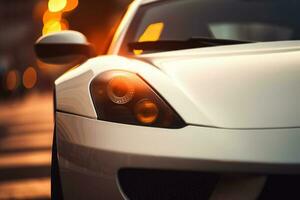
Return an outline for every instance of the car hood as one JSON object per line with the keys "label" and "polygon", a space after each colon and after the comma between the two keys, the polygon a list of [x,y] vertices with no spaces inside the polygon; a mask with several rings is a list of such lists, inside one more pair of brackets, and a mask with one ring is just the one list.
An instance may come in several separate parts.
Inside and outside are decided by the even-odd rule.
{"label": "car hood", "polygon": [[172,79],[175,85],[195,104],[196,108],[208,118],[213,126],[224,128],[250,129],[255,128],[279,128],[300,127],[300,41],[288,41],[284,42],[268,42],[226,46],[173,51],[143,55],[138,58],[150,63],[159,68]]}

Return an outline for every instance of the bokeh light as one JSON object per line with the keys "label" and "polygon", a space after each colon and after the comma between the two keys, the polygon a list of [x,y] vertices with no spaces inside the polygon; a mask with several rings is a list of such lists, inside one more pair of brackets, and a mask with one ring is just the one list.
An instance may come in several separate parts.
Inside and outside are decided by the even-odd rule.
{"label": "bokeh light", "polygon": [[25,88],[29,89],[34,87],[37,81],[37,74],[36,70],[32,67],[29,67],[24,71],[23,76],[23,84]]}
{"label": "bokeh light", "polygon": [[18,85],[19,78],[18,73],[16,70],[12,70],[10,71],[9,71],[6,77],[6,85],[7,89],[11,91],[16,89]]}
{"label": "bokeh light", "polygon": [[43,18],[43,23],[45,24],[49,21],[53,20],[60,21],[62,18],[62,12],[51,12],[48,10],[44,13]]}
{"label": "bokeh light", "polygon": [[61,30],[68,30],[69,28],[69,24],[67,20],[63,19],[60,21],[61,26]]}
{"label": "bokeh light", "polygon": [[48,7],[49,11],[53,12],[57,12],[61,11],[65,8],[67,4],[67,0],[49,0],[48,5]]}
{"label": "bokeh light", "polygon": [[60,21],[55,20],[51,20],[49,21],[44,25],[43,30],[43,35],[44,35],[55,32],[61,31],[62,29]]}
{"label": "bokeh light", "polygon": [[48,9],[44,12],[43,19],[43,24],[44,24],[42,32],[43,35],[46,35],[50,33],[57,32],[64,30],[68,30],[69,29],[69,25],[68,21],[64,18],[63,18],[65,14],[75,9],[78,5],[78,0],[49,0],[48,3]]}
{"label": "bokeh light", "polygon": [[68,12],[74,10],[78,5],[78,0],[68,0],[67,3],[67,4],[63,10],[64,12]]}

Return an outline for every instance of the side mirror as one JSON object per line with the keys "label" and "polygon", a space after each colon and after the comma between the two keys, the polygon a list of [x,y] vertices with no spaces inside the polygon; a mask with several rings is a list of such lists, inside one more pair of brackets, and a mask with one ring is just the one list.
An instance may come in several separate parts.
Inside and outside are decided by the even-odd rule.
{"label": "side mirror", "polygon": [[61,32],[53,33],[42,37],[38,39],[34,46],[37,57],[43,62],[48,64],[61,65],[74,65],[79,64],[96,55],[94,49],[83,34],[75,31],[63,31]]}

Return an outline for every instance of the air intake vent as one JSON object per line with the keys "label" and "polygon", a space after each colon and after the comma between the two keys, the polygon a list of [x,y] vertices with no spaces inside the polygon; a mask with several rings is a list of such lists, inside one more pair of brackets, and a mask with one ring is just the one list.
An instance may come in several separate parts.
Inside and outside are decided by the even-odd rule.
{"label": "air intake vent", "polygon": [[208,199],[219,179],[219,175],[212,173],[193,172],[177,171],[152,170],[144,169],[123,169],[119,171],[118,178],[121,188],[124,194],[131,200],[143,199],[144,200],[169,200],[167,199],[174,200],[184,199],[187,200],[204,200]]}

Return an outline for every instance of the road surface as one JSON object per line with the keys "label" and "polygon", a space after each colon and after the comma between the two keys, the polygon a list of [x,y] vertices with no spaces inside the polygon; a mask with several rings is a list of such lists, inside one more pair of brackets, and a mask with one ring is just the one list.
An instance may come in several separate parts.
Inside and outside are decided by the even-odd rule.
{"label": "road surface", "polygon": [[0,199],[50,199],[50,169],[52,134],[53,127],[52,102],[52,95],[48,93],[41,94],[37,93],[28,95],[22,99],[5,102],[0,104]]}

